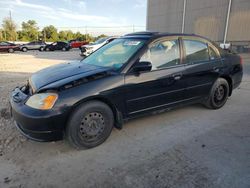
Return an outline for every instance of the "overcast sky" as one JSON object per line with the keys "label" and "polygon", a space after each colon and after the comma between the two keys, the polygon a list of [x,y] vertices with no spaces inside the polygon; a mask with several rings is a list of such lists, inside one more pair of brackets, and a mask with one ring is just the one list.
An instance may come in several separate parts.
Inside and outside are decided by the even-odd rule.
{"label": "overcast sky", "polygon": [[[0,17],[1,21],[5,17],[9,16],[9,11],[11,11],[12,18],[18,25],[20,29],[21,22],[31,19],[35,19],[40,27],[52,24],[62,30],[68,27],[75,31],[78,30],[81,32],[100,32],[102,31],[107,33],[112,32],[118,32],[128,30],[130,33],[133,29],[132,27],[118,28],[92,28],[99,26],[111,27],[114,26],[145,26],[143,27],[134,27],[135,30],[145,30],[146,20],[146,0],[32,0],[0,0]],[[87,29],[84,28],[88,25]]]}

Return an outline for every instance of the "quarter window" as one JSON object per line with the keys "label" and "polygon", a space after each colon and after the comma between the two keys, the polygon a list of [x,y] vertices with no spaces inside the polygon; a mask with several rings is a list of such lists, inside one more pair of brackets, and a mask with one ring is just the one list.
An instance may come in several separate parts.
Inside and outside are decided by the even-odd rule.
{"label": "quarter window", "polygon": [[151,46],[141,58],[140,61],[148,61],[152,63],[152,70],[155,70],[169,67],[174,66],[180,64],[180,57],[179,44],[178,40],[165,40],[167,41],[162,41],[154,43],[153,46]]}
{"label": "quarter window", "polygon": [[185,50],[186,54],[186,63],[190,64],[191,63],[195,63],[203,61],[209,61],[209,55],[208,51],[207,44],[200,41],[188,40],[183,40]]}

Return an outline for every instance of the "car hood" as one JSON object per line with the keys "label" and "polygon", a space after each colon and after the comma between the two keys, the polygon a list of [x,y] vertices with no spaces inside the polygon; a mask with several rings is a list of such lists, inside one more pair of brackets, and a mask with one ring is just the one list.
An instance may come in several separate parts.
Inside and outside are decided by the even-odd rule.
{"label": "car hood", "polygon": [[74,61],[76,62],[71,62],[57,65],[46,68],[39,71],[35,73],[31,76],[29,81],[31,85],[34,92],[38,91],[42,89],[47,89],[52,88],[59,87],[64,84],[66,84],[72,81],[89,76],[98,74],[112,70],[109,68],[101,67],[93,65],[86,64],[78,61]]}

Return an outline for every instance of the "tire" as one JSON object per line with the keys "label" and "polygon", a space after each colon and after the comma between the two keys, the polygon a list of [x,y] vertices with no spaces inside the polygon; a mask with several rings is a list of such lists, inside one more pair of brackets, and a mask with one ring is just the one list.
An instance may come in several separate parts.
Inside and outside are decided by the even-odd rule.
{"label": "tire", "polygon": [[66,48],[64,47],[63,46],[62,51],[66,51]]}
{"label": "tire", "polygon": [[8,48],[8,53],[14,53],[14,49],[10,48],[9,50]]}
{"label": "tire", "polygon": [[208,98],[205,102],[204,104],[207,108],[212,109],[218,109],[222,107],[227,101],[229,94],[229,85],[227,81],[223,78],[218,78],[213,85]]}
{"label": "tire", "polygon": [[112,110],[105,104],[99,101],[89,101],[78,106],[73,112],[69,119],[66,129],[66,138],[72,146],[78,149],[83,149],[92,148],[97,146],[101,144],[110,136],[114,123],[114,116]]}
{"label": "tire", "polygon": [[23,48],[22,49],[23,52],[27,52],[29,50],[25,47]]}
{"label": "tire", "polygon": [[39,50],[40,51],[44,51],[44,47],[40,47]]}
{"label": "tire", "polygon": [[49,48],[45,48],[45,51],[50,51],[50,49]]}

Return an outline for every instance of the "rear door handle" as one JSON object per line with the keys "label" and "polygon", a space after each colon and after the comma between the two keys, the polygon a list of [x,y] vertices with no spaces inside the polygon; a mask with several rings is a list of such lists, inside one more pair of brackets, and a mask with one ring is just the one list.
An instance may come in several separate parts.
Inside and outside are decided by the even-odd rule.
{"label": "rear door handle", "polygon": [[213,67],[213,71],[215,72],[219,72],[220,70],[220,68],[218,67]]}
{"label": "rear door handle", "polygon": [[173,76],[174,80],[180,80],[182,76],[182,74],[174,74]]}

